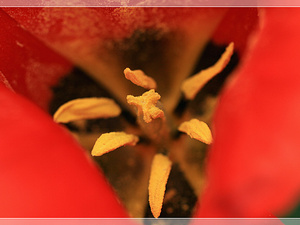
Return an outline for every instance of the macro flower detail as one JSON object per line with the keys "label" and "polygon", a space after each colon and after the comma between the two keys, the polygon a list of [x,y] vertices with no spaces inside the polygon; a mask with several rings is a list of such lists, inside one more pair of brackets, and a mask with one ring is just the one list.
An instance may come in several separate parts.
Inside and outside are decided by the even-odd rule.
{"label": "macro flower detail", "polygon": [[[11,8],[0,8],[1,35],[0,40],[0,98],[1,102],[0,125],[0,162],[1,168],[0,217],[72,217],[104,218],[115,217],[205,217],[254,217],[285,216],[299,204],[299,115],[300,83],[298,62],[300,58],[299,37],[299,8],[184,8],[127,7],[121,8],[87,8],[67,7]],[[128,104],[126,95],[139,99],[145,90],[155,96],[149,122],[145,122],[142,107]],[[231,60],[221,73],[215,77],[213,72],[201,79],[198,75],[214,67],[225,46],[234,41],[234,53],[228,53],[226,58]],[[112,104],[101,103],[94,112],[87,100],[95,97],[113,100]],[[62,117],[51,117],[61,105]],[[100,150],[99,157],[91,157],[94,148]],[[69,110],[66,103],[74,100]],[[83,107],[76,105],[83,99]],[[218,66],[226,65],[226,59]]]}
{"label": "macro flower detail", "polygon": [[[151,210],[155,218],[159,217],[163,203],[167,181],[171,170],[172,162],[169,158],[169,148],[171,148],[172,136],[170,132],[171,129],[167,127],[167,119],[163,110],[163,104],[159,101],[161,97],[154,89],[150,89],[156,87],[156,81],[150,77],[146,76],[142,70],[137,70],[131,71],[128,67],[124,71],[125,78],[137,85],[150,90],[137,97],[130,95],[127,96],[127,102],[136,108],[137,120],[142,133],[153,142],[157,152],[154,156],[151,166],[151,171],[149,183],[149,201]],[[112,132],[102,134],[97,140],[91,152],[92,156],[99,156],[112,151],[122,146],[126,145],[135,146],[139,140],[137,136],[132,134],[128,134],[124,132]],[[233,52],[233,43],[231,43],[216,64],[205,70],[207,72],[196,74],[196,80],[202,79],[203,82],[195,89],[196,86],[184,85],[184,90],[188,93],[193,93],[195,96],[205,84],[207,82],[224,68],[228,62]],[[183,122],[178,128],[179,131],[187,133],[192,138],[194,138],[204,143],[208,144],[212,144],[212,137],[211,132],[207,124],[196,119],[193,119],[187,122]],[[88,99],[79,99],[68,102],[58,109],[54,116],[63,112],[66,114],[85,115],[82,112],[86,107],[87,111],[86,115],[90,114],[88,111],[95,103],[96,98]],[[119,109],[113,102],[109,102],[106,109],[104,104],[100,106],[104,106],[104,113],[100,112],[102,108],[98,108],[100,117],[105,118],[103,115],[109,116],[105,112],[112,110],[110,116],[114,116],[120,114]],[[184,84],[191,83],[190,81],[185,81]],[[201,75],[205,75],[203,79]],[[78,102],[78,107],[75,106]],[[192,80],[192,83],[196,82]],[[114,111],[118,113],[116,115]],[[71,107],[66,107],[70,105]]]}

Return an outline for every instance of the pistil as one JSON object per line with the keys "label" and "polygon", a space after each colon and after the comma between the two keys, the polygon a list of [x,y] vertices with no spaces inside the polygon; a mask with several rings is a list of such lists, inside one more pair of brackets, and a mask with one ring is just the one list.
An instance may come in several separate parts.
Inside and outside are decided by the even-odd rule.
{"label": "pistil", "polygon": [[167,148],[166,144],[168,143],[169,137],[169,131],[166,122],[164,111],[160,108],[163,105],[158,100],[162,97],[152,89],[146,92],[141,96],[135,97],[131,95],[127,95],[127,100],[128,104],[135,106],[137,110],[137,121],[141,129],[147,136],[154,143],[160,148]]}

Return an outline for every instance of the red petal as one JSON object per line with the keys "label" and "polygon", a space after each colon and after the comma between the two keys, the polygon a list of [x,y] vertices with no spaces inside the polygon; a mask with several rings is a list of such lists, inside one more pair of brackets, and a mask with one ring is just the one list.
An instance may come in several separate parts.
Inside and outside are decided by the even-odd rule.
{"label": "red petal", "polygon": [[268,212],[283,213],[290,209],[299,201],[300,189],[299,169],[300,161],[300,140],[299,136],[300,130],[300,71],[299,67],[300,55],[300,24],[300,8],[268,8],[262,12],[263,19],[262,28],[258,34],[253,50],[249,54],[247,60],[242,65],[235,78],[227,87],[221,97],[220,103],[215,116],[215,141],[212,147],[209,159],[208,173],[209,179],[208,187],[200,203],[200,209],[195,215],[201,217],[266,217]]}
{"label": "red petal", "polygon": [[1,104],[0,123],[0,135],[1,139],[0,144],[0,178],[1,182],[0,189],[0,217],[126,217],[127,215],[117,200],[114,194],[97,168],[84,150],[80,148],[64,129],[55,124],[50,118],[29,102],[9,90],[0,83],[0,100]]}
{"label": "red petal", "polygon": [[0,9],[1,34],[0,39],[1,46],[0,57],[0,100],[1,104],[0,123],[0,172],[1,183],[0,188],[0,217],[127,217],[127,215],[102,175],[89,157],[72,139],[65,130],[57,125],[47,116],[29,102],[4,87],[1,83],[30,99],[46,110],[52,95],[51,86],[55,84],[61,76],[65,75],[70,69],[72,64],[48,48],[44,44],[21,28],[13,19]]}
{"label": "red petal", "polygon": [[1,49],[0,54],[0,70],[6,77],[6,78],[14,90],[30,99],[47,111],[49,101],[52,97],[51,86],[57,83],[58,79],[70,71],[72,64],[48,48],[36,38],[27,32],[9,16],[0,9],[0,25],[1,29],[0,42]]}
{"label": "red petal", "polygon": [[253,30],[257,27],[259,18],[259,13],[257,8],[230,8],[222,20],[215,32],[213,36],[213,41],[218,44],[222,45],[226,45],[231,42],[234,42],[235,50],[242,54],[243,54],[246,49]]}

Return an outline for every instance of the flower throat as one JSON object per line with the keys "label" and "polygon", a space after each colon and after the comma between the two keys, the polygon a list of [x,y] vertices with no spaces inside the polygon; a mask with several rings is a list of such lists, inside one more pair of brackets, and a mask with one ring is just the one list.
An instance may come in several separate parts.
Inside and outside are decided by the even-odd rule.
{"label": "flower throat", "polygon": [[[127,95],[127,102],[136,112],[136,120],[139,129],[131,129],[132,133],[121,131],[103,133],[97,140],[91,152],[92,156],[101,156],[122,146],[135,146],[142,142],[146,141],[156,148],[152,162],[149,183],[149,201],[152,213],[155,218],[159,217],[163,203],[166,185],[172,164],[172,155],[169,154],[169,149],[172,148],[172,139],[174,139],[174,133],[178,132],[187,134],[192,138],[207,144],[211,144],[213,140],[211,132],[207,124],[195,118],[183,122],[178,125],[168,118],[160,101],[161,97],[155,90],[157,82],[140,70],[132,70],[127,67],[124,71],[125,78],[136,85],[148,90],[142,96],[137,96]],[[111,121],[122,113],[121,107],[111,99],[104,97],[100,98],[82,98],[70,101],[60,107],[54,115],[54,120],[59,123],[68,123],[83,120],[87,120],[99,118]],[[216,75],[222,71],[227,64],[233,52],[233,43],[231,43],[218,61],[212,66],[204,70],[185,80],[181,86],[181,90],[184,95],[184,99],[180,102],[191,101],[197,97],[197,93]],[[180,117],[188,117],[177,107],[175,114]],[[131,113],[125,112],[124,114],[128,115]]]}

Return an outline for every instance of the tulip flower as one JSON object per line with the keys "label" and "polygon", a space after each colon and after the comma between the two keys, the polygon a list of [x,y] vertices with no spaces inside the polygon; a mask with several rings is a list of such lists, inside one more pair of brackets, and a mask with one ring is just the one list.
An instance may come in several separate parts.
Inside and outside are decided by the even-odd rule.
{"label": "tulip flower", "polygon": [[[0,99],[1,105],[0,120],[1,128],[0,155],[1,179],[0,194],[1,198],[0,217],[113,217],[144,216],[147,205],[147,190],[150,173],[150,186],[157,175],[152,180],[151,162],[154,157],[156,175],[161,171],[170,171],[170,159],[179,165],[182,177],[192,195],[197,196],[198,206],[193,210],[193,206],[181,204],[196,217],[267,217],[271,214],[280,216],[290,211],[299,202],[298,154],[299,140],[297,136],[300,125],[297,113],[300,81],[295,63],[299,60],[299,10],[290,8],[279,9],[228,8],[3,8],[0,12],[1,33],[0,42]],[[209,97],[201,101],[199,91],[183,100],[184,84],[187,77],[211,67],[225,50],[218,55],[211,64],[199,70],[196,66],[199,57],[206,57],[208,43],[227,47],[232,41],[240,62],[226,81],[218,97]],[[94,122],[83,121],[65,126],[54,122],[50,114],[51,105],[65,102],[80,97],[101,97],[114,98],[115,102],[104,100],[105,104],[114,107],[101,117],[117,117],[100,120],[102,126],[94,128]],[[200,124],[202,135],[194,141],[181,133],[171,134],[165,138],[163,128],[168,127],[159,123],[160,129],[151,128],[146,124],[154,119],[175,121],[180,130],[195,138],[200,132],[194,133],[195,116],[205,120],[212,129],[211,135],[207,125]],[[102,137],[105,141],[95,145],[100,146],[110,142],[112,137],[118,137],[121,141],[113,144],[100,159],[90,156],[91,145],[89,140],[96,138],[90,136],[95,130],[99,133],[114,132]],[[152,102],[148,117],[141,113],[140,96],[151,96]],[[166,160],[163,149],[156,158],[157,149],[153,148],[166,140],[170,152]],[[178,193],[167,186],[164,203]],[[99,96],[92,96],[94,86],[90,83],[101,84]],[[126,102],[137,108],[137,119],[144,117],[144,122],[132,120],[134,110]],[[128,145],[134,145],[111,152],[112,148]],[[203,111],[205,104],[210,114],[198,114]],[[87,90],[87,96],[81,96],[81,90]],[[150,91],[145,93],[136,83]],[[142,78],[146,80],[146,86],[140,84]],[[135,76],[137,70],[144,75]],[[150,205],[156,201],[150,197]],[[159,107],[160,96],[163,108]],[[95,160],[99,162],[100,168],[96,165]],[[209,79],[202,86],[208,85]],[[219,70],[214,76],[218,77]]]}

